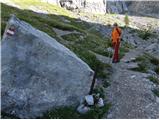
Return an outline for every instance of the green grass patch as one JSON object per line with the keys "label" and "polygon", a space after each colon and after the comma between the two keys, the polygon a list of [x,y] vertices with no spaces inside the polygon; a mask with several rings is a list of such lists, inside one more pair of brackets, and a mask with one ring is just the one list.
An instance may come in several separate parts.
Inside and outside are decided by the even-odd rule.
{"label": "green grass patch", "polygon": [[138,62],[138,67],[130,69],[132,70],[142,72],[147,73],[148,70],[151,70],[157,73],[158,75],[159,73],[159,60],[153,56],[147,53],[144,53],[144,54],[137,57],[133,62]]}
{"label": "green grass patch", "polygon": [[149,26],[151,25],[147,26],[148,27],[144,29],[144,28],[141,30],[137,30],[138,36],[144,40],[146,40],[150,38],[151,37],[155,37],[156,36],[153,32],[152,30],[154,29],[152,27],[154,26]]}
{"label": "green grass patch", "polygon": [[71,49],[71,50],[75,52],[78,56],[79,57],[84,61],[95,71],[97,69],[98,69],[97,72],[97,77],[104,78],[108,77],[107,76],[104,71],[105,68],[110,66],[106,65],[108,64],[103,63],[97,59],[95,55],[87,50],[87,49],[79,47],[80,46],[73,46],[69,48]]}
{"label": "green grass patch", "polygon": [[148,79],[154,83],[159,85],[159,79],[153,76],[149,76]]}
{"label": "green grass patch", "polygon": [[21,119],[19,118],[14,115],[9,114],[2,111],[1,112],[1,119]]}
{"label": "green grass patch", "polygon": [[103,87],[106,88],[109,86],[110,86],[110,82],[106,80],[104,80],[103,83]]}
{"label": "green grass patch", "polygon": [[2,37],[5,30],[6,24],[7,23],[2,21],[1,24],[1,35]]}
{"label": "green grass patch", "polygon": [[[37,119],[99,119],[103,118],[104,114],[106,114],[111,106],[111,104],[107,103],[109,104],[105,104],[104,107],[100,108],[95,106],[92,106],[90,111],[85,114],[80,114],[76,111],[77,107],[70,106],[66,107],[63,107],[51,110],[45,113],[44,114],[42,117],[38,117]],[[13,115],[8,114],[4,112],[1,113],[1,118],[4,119],[19,119],[19,118]]]}
{"label": "green grass patch", "polygon": [[138,67],[132,68],[130,70],[136,71],[144,73],[147,73],[148,68],[146,67],[145,63],[140,63],[139,62]]}
{"label": "green grass patch", "polygon": [[154,70],[157,74],[158,76],[159,74],[159,66],[156,66],[154,69]]}
{"label": "green grass patch", "polygon": [[139,37],[145,40],[149,39],[149,38],[152,34],[148,31],[142,31],[138,32]]}
{"label": "green grass patch", "polygon": [[40,118],[43,119],[101,119],[105,113],[107,113],[111,105],[112,104],[107,104],[103,107],[101,108],[95,107],[97,106],[91,107],[91,110],[85,114],[78,114],[80,113],[76,112],[76,108],[74,107],[63,107],[58,109],[54,109],[45,113],[43,117]]}
{"label": "green grass patch", "polygon": [[105,98],[105,94],[104,89],[102,86],[96,86],[93,91],[94,94],[100,94],[100,97],[104,99]]}
{"label": "green grass patch", "polygon": [[152,56],[150,59],[150,62],[153,64],[158,66],[159,64],[159,60],[156,58]]}
{"label": "green grass patch", "polygon": [[[2,3],[1,5],[2,11],[2,21],[7,22],[11,14],[15,14],[16,16],[22,20],[23,20],[29,23],[36,28],[49,34],[50,36],[55,37],[56,35],[54,31],[53,32],[53,27],[63,30],[68,30],[72,31],[74,30],[85,33],[86,32],[82,29],[72,25],[73,24],[68,24],[63,22],[60,18],[62,16],[54,15],[48,15],[48,17],[46,18],[39,14],[29,10],[23,10],[9,6],[6,5]],[[5,26],[2,23],[2,28],[3,30]]]}
{"label": "green grass patch", "polygon": [[124,57],[127,52],[129,52],[129,49],[123,46],[121,47],[120,48],[119,55],[120,59]]}

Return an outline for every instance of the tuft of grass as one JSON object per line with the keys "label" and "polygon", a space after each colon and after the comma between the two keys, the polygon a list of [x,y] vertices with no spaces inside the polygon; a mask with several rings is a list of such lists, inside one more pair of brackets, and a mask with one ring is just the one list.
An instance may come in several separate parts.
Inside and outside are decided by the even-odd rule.
{"label": "tuft of grass", "polygon": [[159,96],[159,90],[157,89],[155,89],[151,91],[157,96],[158,98]]}
{"label": "tuft of grass", "polygon": [[69,107],[63,107],[51,110],[47,112],[43,115],[42,119],[71,119],[72,117],[72,119],[80,117],[79,116],[77,112],[76,113],[76,108],[75,108],[71,106]]}
{"label": "tuft of grass", "polygon": [[105,98],[105,94],[104,89],[102,86],[96,86],[93,91],[94,94],[100,94],[101,99],[102,98]]}
{"label": "tuft of grass", "polygon": [[2,21],[1,24],[1,35],[2,37],[5,30],[6,24],[7,23]]}
{"label": "tuft of grass", "polygon": [[154,69],[154,70],[158,76],[159,74],[159,66],[156,66]]}
{"label": "tuft of grass", "polygon": [[150,39],[148,38],[152,35],[151,32],[147,31],[140,31],[142,32],[138,32],[139,37],[145,40]]}
{"label": "tuft of grass", "polygon": [[[45,113],[44,113],[42,117],[37,117],[37,119],[100,119],[102,118],[104,114],[106,114],[111,106],[111,104],[109,103],[107,104],[105,104],[104,107],[100,108],[96,106],[92,106],[90,111],[85,114],[81,114],[76,111],[77,107],[70,106],[62,107],[50,110]],[[7,114],[9,113],[1,112],[1,118],[4,119],[21,119],[13,115]]]}
{"label": "tuft of grass", "polygon": [[17,116],[6,113],[2,111],[1,112],[1,119],[21,119],[17,117]]}
{"label": "tuft of grass", "polygon": [[132,68],[130,70],[136,71],[144,73],[147,73],[148,68],[147,67],[145,63],[138,63],[138,67]]}
{"label": "tuft of grass", "polygon": [[125,53],[129,52],[129,49],[125,47],[120,47],[119,55],[120,59],[124,57],[125,55]]}
{"label": "tuft of grass", "polygon": [[143,56],[138,56],[135,60],[135,62],[141,62],[146,60],[146,58],[143,54]]}
{"label": "tuft of grass", "polygon": [[45,113],[43,117],[40,118],[43,119],[101,119],[105,113],[107,113],[109,109],[111,106],[111,104],[105,104],[105,106],[101,108],[99,108],[95,106],[91,107],[91,110],[85,114],[80,114],[77,112],[75,107],[70,107],[72,106],[67,107],[64,107],[56,109],[51,110]]}
{"label": "tuft of grass", "polygon": [[155,35],[152,30],[154,29],[151,27],[154,27],[148,24],[147,27],[148,28],[143,28],[142,30],[138,30],[138,36],[144,40],[146,40],[150,38],[150,37],[154,37]]}
{"label": "tuft of grass", "polygon": [[149,76],[148,79],[154,83],[157,84],[159,84],[159,79],[153,76]]}
{"label": "tuft of grass", "polygon": [[159,60],[156,58],[152,56],[150,59],[150,62],[154,65],[158,66],[159,64]]}
{"label": "tuft of grass", "polygon": [[94,51],[94,52],[107,57],[112,57],[113,53],[100,48],[92,51]]}
{"label": "tuft of grass", "polygon": [[138,67],[130,69],[133,70],[146,73],[148,69],[149,71],[149,69],[153,71],[155,71],[158,75],[159,73],[159,60],[153,56],[147,53],[144,53],[146,54],[137,57],[134,61],[134,62],[138,62]]}

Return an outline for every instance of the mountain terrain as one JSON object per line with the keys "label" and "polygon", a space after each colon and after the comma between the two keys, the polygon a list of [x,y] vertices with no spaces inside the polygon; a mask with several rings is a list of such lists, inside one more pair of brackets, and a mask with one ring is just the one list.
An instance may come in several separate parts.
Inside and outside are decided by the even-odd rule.
{"label": "mountain terrain", "polygon": [[[79,58],[87,64],[92,70],[97,72],[96,82],[94,88],[94,93],[100,93],[100,95],[104,100],[105,106],[101,108],[94,107],[89,113],[82,115],[76,112],[75,106],[64,106],[45,112],[44,115],[38,116],[41,118],[104,118],[119,118],[123,119],[125,118],[130,119],[134,118],[157,119],[159,116],[159,78],[159,49],[158,51],[159,43],[159,25],[157,16],[160,14],[157,11],[159,8],[157,1],[153,2],[144,1],[140,2],[126,2],[122,1],[107,3],[109,1],[102,1],[96,4],[98,8],[93,8],[93,0],[88,0],[86,4],[87,8],[84,9],[81,3],[85,1],[83,0],[79,3],[76,0],[68,3],[65,1],[55,1],[43,0],[40,2],[37,0],[6,0],[1,3],[1,35],[5,36],[5,28],[12,13],[21,20],[26,22],[35,28],[47,34],[51,37],[74,53]],[[123,31],[120,49],[120,62],[115,64],[111,63],[111,59],[113,55],[111,40],[112,25],[116,22]],[[2,110],[2,118],[16,118],[18,117],[23,118],[23,116],[16,116],[10,107],[10,112],[6,112],[7,110]],[[129,25],[126,27],[124,20],[126,11],[128,11]],[[66,4],[75,9],[67,10]],[[125,9],[122,10],[122,6],[126,6]],[[2,75],[2,84],[4,79]],[[62,7],[62,2],[65,5]],[[80,5],[80,7],[74,7]],[[105,7],[101,7],[102,4]],[[107,4],[110,7],[106,7]]]}

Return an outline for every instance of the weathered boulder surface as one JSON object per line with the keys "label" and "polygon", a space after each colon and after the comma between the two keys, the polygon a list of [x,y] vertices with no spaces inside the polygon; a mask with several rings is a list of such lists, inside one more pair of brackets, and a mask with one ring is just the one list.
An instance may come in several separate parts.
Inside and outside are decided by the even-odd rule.
{"label": "weathered boulder surface", "polygon": [[14,16],[12,16],[8,23],[2,40],[2,44],[1,48],[2,52],[2,69],[1,92],[2,92],[1,101],[2,111],[11,114],[15,115],[21,118],[34,118],[42,115],[46,111],[56,107],[65,106],[76,105],[84,95],[88,94],[93,76],[94,72],[90,68],[90,67],[75,55],[75,54],[52,38],[45,33],[38,30],[34,28],[30,25],[25,22],[20,20]]}

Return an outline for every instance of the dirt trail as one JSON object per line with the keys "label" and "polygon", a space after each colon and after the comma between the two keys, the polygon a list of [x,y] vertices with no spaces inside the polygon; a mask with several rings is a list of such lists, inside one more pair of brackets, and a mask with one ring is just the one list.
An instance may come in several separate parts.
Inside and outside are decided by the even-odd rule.
{"label": "dirt trail", "polygon": [[[111,84],[106,90],[107,101],[112,103],[112,106],[108,113],[104,116],[104,118],[115,119],[119,118],[120,119],[124,119],[124,118],[128,119],[139,118],[153,118],[155,119],[159,117],[158,115],[159,113],[158,109],[159,103],[158,97],[155,96],[152,91],[155,86],[154,84],[147,79],[148,74],[144,73],[137,72],[129,70],[127,69],[129,68],[136,67],[137,63],[132,62],[126,63],[126,61],[130,61],[133,58],[135,58],[141,54],[143,54],[143,49],[141,48],[136,48],[138,49],[133,49],[129,52],[121,59],[120,63],[113,64],[112,63],[113,73],[111,77]],[[98,55],[97,57],[103,62],[108,59],[103,56]]]}

